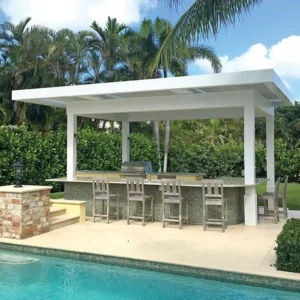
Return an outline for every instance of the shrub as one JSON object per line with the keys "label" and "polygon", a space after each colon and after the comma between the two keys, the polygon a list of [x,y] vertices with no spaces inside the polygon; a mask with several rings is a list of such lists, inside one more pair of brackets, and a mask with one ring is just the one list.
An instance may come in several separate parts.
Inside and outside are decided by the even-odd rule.
{"label": "shrub", "polygon": [[300,219],[288,219],[286,223],[283,228],[282,232],[278,235],[277,240],[277,246],[275,249],[277,258],[276,263],[277,270],[292,272],[300,273]]}
{"label": "shrub", "polygon": [[[17,126],[7,127],[1,126],[0,131],[0,186],[14,183],[12,164],[18,160],[25,165],[25,184],[44,185],[46,178],[66,177],[66,160],[67,154],[66,131],[51,132],[46,135],[36,131],[29,131],[25,126],[15,127]],[[197,144],[189,144],[188,140],[176,137],[171,140],[169,154],[169,172],[189,172],[204,173],[206,177],[233,176],[240,177],[243,169],[243,159],[244,153],[243,144],[232,141],[217,144],[201,141]],[[79,170],[119,170],[121,165],[121,135],[117,133],[110,134],[99,132],[93,129],[83,129],[78,132],[78,154],[77,161]],[[275,146],[276,177],[288,175],[291,181],[299,181],[300,159],[300,148],[289,149],[286,143],[277,140]],[[131,160],[150,160],[153,164],[155,172],[158,168],[155,142],[151,136],[131,133]],[[264,144],[257,144],[256,151],[256,170],[257,176],[267,176],[264,169],[266,162],[266,150]],[[54,183],[54,190],[60,190],[63,185]]]}
{"label": "shrub", "polygon": [[[41,185],[45,185],[45,179],[62,177],[66,177],[66,164],[67,152],[66,133],[62,131],[54,132],[44,135],[42,133],[34,131],[28,131],[25,126],[15,127],[6,127],[2,126],[0,129],[0,185],[8,185],[14,183],[13,171],[12,164],[17,161],[22,162],[25,166],[25,176],[24,181],[26,184]],[[78,132],[78,154],[77,161],[79,170],[119,170],[121,165],[121,135],[117,133],[113,134],[100,133],[92,129],[85,129]],[[156,148],[154,140],[148,137],[138,134],[131,134],[131,160],[148,160],[152,161],[154,170],[157,170],[156,153]],[[62,185],[58,183],[53,183],[55,190],[61,190]]]}

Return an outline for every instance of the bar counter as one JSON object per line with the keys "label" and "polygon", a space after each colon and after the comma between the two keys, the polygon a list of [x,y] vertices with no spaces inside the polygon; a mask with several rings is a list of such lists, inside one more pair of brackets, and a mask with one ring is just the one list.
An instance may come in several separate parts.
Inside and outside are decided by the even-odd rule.
{"label": "bar counter", "polygon": [[[116,194],[120,194],[120,218],[126,219],[127,205],[126,179],[119,178],[119,172],[84,171],[82,172],[77,172],[75,180],[67,180],[67,178],[62,178],[48,179],[47,182],[64,182],[65,190],[65,200],[80,200],[87,201],[86,208],[86,212],[87,216],[92,216],[92,177],[105,176],[109,178],[110,188],[110,193]],[[223,177],[214,179],[220,179],[224,181],[224,196],[228,202],[228,225],[244,223],[244,201],[245,187],[258,185],[268,180],[264,178],[257,178],[255,185],[245,185],[243,177]],[[183,174],[175,173],[181,180],[182,197],[189,201],[189,218],[190,224],[202,224],[203,213],[201,180],[189,180],[190,177],[199,178],[200,174]],[[161,181],[157,179],[152,179],[147,174],[148,179],[145,179],[145,191],[146,195],[154,195],[154,220],[160,222],[162,218],[162,206]],[[209,217],[212,218],[218,217],[220,212],[218,207],[211,207],[209,210]],[[141,213],[141,205],[132,206],[135,214]],[[175,205],[171,211],[174,216],[178,211]],[[111,200],[112,212],[115,207],[115,201]],[[95,208],[100,210],[100,204]],[[152,172],[152,178],[154,174]]]}

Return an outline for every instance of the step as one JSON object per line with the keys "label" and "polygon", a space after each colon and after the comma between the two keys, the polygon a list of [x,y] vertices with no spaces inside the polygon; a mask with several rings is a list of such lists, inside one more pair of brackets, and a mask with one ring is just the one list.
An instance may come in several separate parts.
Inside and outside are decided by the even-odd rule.
{"label": "step", "polygon": [[50,215],[51,219],[53,217],[62,216],[60,215],[65,215],[66,213],[66,209],[64,208],[51,207],[50,210]]}
{"label": "step", "polygon": [[53,217],[50,220],[50,230],[54,230],[60,228],[74,224],[79,223],[80,216],[78,215],[70,215],[66,214],[64,215]]}

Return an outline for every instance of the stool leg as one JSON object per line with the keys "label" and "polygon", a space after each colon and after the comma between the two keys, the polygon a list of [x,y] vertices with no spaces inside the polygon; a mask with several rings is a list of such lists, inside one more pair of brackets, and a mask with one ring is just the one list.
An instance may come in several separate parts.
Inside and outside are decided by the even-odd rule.
{"label": "stool leg", "polygon": [[264,204],[264,215],[268,215],[268,201],[267,200],[263,200]]}
{"label": "stool leg", "polygon": [[145,199],[143,199],[142,206],[142,225],[145,226]]}
{"label": "stool leg", "polygon": [[110,198],[108,195],[107,204],[107,224],[109,224],[109,220],[110,208]]}
{"label": "stool leg", "polygon": [[162,227],[165,228],[165,203],[163,198],[162,203]]}
{"label": "stool leg", "polygon": [[205,232],[206,230],[206,211],[207,211],[205,202],[203,202],[203,226]]}
{"label": "stool leg", "polygon": [[186,199],[186,213],[187,225],[189,225],[189,219],[188,206],[188,202]]}
{"label": "stool leg", "polygon": [[180,198],[179,207],[179,229],[182,229],[182,201]]}
{"label": "stool leg", "polygon": [[225,204],[225,226],[227,230],[228,220],[228,202],[226,199]]}
{"label": "stool leg", "polygon": [[95,199],[93,199],[93,221],[95,224]]}
{"label": "stool leg", "polygon": [[117,220],[119,220],[119,193],[117,196]]}
{"label": "stool leg", "polygon": [[222,231],[224,234],[225,230],[225,214],[224,199],[222,202],[222,207],[221,205],[222,211]]}
{"label": "stool leg", "polygon": [[151,202],[151,220],[153,224],[154,221],[154,199],[152,195]]}
{"label": "stool leg", "polygon": [[128,198],[127,203],[127,225],[129,225],[129,221],[130,209],[130,202]]}

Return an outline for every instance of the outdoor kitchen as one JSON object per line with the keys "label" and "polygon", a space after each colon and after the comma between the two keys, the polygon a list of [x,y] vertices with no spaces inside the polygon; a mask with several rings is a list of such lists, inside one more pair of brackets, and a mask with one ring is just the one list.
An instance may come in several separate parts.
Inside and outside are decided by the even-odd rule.
{"label": "outdoor kitchen", "polygon": [[[66,178],[50,179],[46,181],[53,182],[64,182],[65,200],[79,200],[86,201],[86,212],[87,216],[92,216],[93,200],[92,178],[103,177],[108,178],[110,189],[110,193],[120,195],[120,202],[119,206],[121,219],[126,219],[127,209],[127,195],[126,178],[144,178],[145,192],[148,195],[153,195],[154,201],[154,221],[162,222],[162,179],[175,179],[180,181],[182,193],[182,197],[188,200],[189,210],[189,223],[192,225],[203,223],[202,179],[204,178],[203,174],[195,173],[162,173],[152,172],[152,166],[151,162],[145,161],[135,162],[137,161],[127,161],[122,164],[120,172],[108,171],[77,171],[75,179],[71,181]],[[239,178],[221,178],[224,182],[224,197],[228,202],[228,225],[244,223],[244,200],[245,188],[244,177]],[[210,212],[212,218],[217,217],[220,213],[218,208],[213,208]],[[141,206],[137,205],[134,207],[136,216],[141,214]],[[178,215],[178,207],[170,207],[173,215]],[[116,205],[114,201],[111,204],[111,211],[116,211]],[[267,181],[266,179],[257,179],[257,184]],[[98,211],[100,208],[100,203],[96,204]]]}

